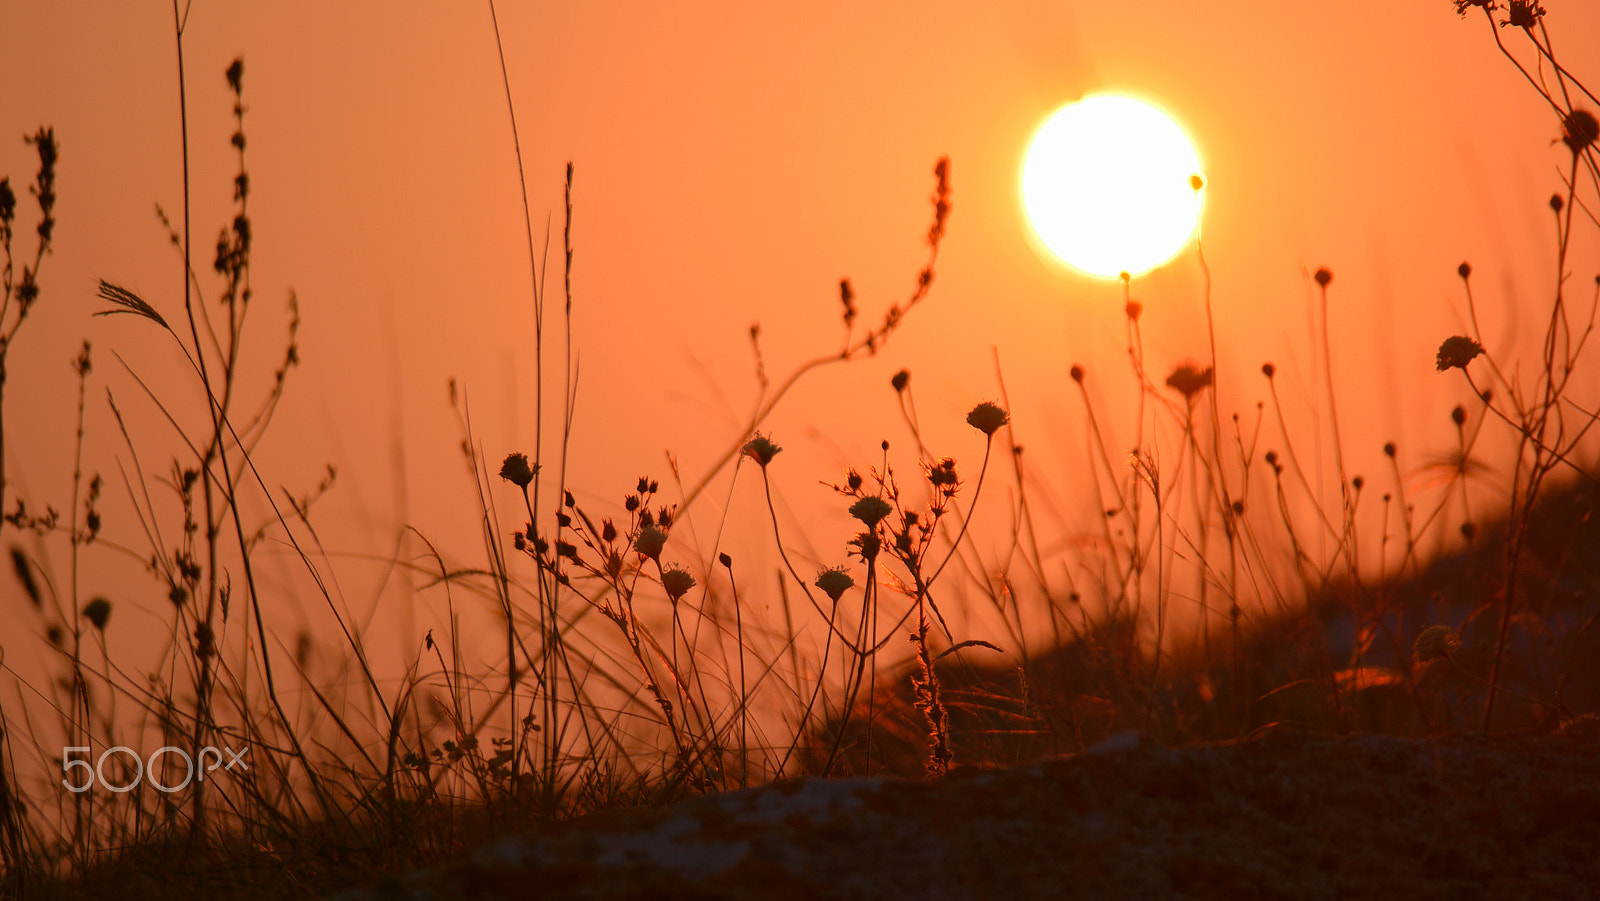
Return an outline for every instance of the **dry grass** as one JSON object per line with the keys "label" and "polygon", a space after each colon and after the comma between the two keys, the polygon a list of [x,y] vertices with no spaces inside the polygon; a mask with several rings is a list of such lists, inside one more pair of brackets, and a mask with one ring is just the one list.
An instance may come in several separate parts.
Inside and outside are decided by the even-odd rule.
{"label": "dry grass", "polygon": [[[123,427],[141,558],[172,602],[168,649],[151,673],[126,673],[106,654],[105,633],[118,625],[109,601],[78,597],[76,573],[109,549],[101,531],[101,478],[83,472],[90,348],[78,359],[78,459],[64,512],[0,492],[13,569],[56,656],[53,682],[25,684],[0,709],[0,894],[30,898],[212,894],[261,898],[317,895],[361,878],[452,858],[498,834],[621,806],[650,805],[792,775],[887,772],[941,776],[957,765],[1004,765],[1086,747],[1130,728],[1167,745],[1240,737],[1285,720],[1327,732],[1374,731],[1411,735],[1551,729],[1600,705],[1596,620],[1594,399],[1580,375],[1597,305],[1569,296],[1568,248],[1596,201],[1595,119],[1567,98],[1594,98],[1552,59],[1541,12],[1465,2],[1483,8],[1496,42],[1551,107],[1573,159],[1565,190],[1551,198],[1557,261],[1542,356],[1519,369],[1482,353],[1467,264],[1458,273],[1474,332],[1444,341],[1435,366],[1469,382],[1479,404],[1449,411],[1460,437],[1421,504],[1408,495],[1406,451],[1387,445],[1394,472],[1371,483],[1345,470],[1336,396],[1317,399],[1331,439],[1318,448],[1290,436],[1271,363],[1262,367],[1264,406],[1251,418],[1220,407],[1218,381],[1258,376],[1219,371],[1215,354],[1162,375],[1146,372],[1138,306],[1124,280],[1135,411],[1096,411],[1089,386],[1100,374],[1071,369],[1088,429],[1096,528],[1067,556],[1041,549],[1069,525],[1043,521],[1030,502],[1043,482],[1018,445],[1003,395],[968,415],[983,458],[954,460],[925,446],[907,372],[894,377],[914,453],[861,462],[834,488],[859,529],[830,566],[802,572],[779,525],[768,469],[785,464],[776,437],[758,432],[794,384],[819,367],[876,355],[929,294],[951,202],[949,162],[936,164],[927,257],[907,293],[864,332],[851,283],[841,282],[843,345],[762,386],[762,401],[710,474],[698,481],[639,479],[613,509],[586,509],[563,482],[569,436],[537,437],[531,454],[485,455],[459,405],[485,541],[478,566],[402,560],[451,611],[397,680],[375,670],[355,621],[333,599],[310,508],[333,478],[293,500],[274,499],[252,458],[298,362],[293,296],[279,366],[266,384],[246,384],[240,362],[252,300],[242,63],[225,73],[236,100],[234,208],[205,279],[193,267],[187,195],[179,223],[164,218],[186,290],[183,310],[161,310],[125,287],[102,282],[105,313],[130,313],[129,327],[158,333],[210,403],[199,418],[146,398],[184,437],[176,451],[139,446]],[[178,791],[70,792],[60,787],[58,747],[244,749],[253,767]],[[293,548],[343,642],[345,679],[319,682],[270,628],[252,565],[268,536]],[[680,536],[712,479],[732,467],[734,490],[752,465],[768,504],[772,537],[789,579],[758,589],[718,545],[696,546]],[[14,192],[0,181],[5,260],[0,363],[34,301],[52,230],[56,144],[48,128],[30,138],[39,151],[37,249],[13,282]],[[1493,514],[1463,515],[1485,432],[1517,443],[1501,504]],[[542,375],[546,324],[565,325],[548,296],[528,216],[535,368]],[[502,630],[487,649],[455,630],[457,604],[492,609]],[[1325,385],[1334,382],[1326,319],[1333,274],[1315,273]],[[1003,540],[980,543],[970,528],[982,507],[1007,504]],[[957,603],[987,615],[989,635],[959,635],[940,609]],[[1338,500],[1327,504],[1303,461],[1316,452],[1335,462]],[[572,167],[568,168],[562,299],[570,313]],[[756,591],[776,592],[781,623],[745,619]],[[1531,68],[1502,42],[1501,13],[1537,57]],[[560,397],[557,422],[570,422],[571,387],[539,383],[538,398]],[[247,526],[242,508],[272,510],[265,526]]]}

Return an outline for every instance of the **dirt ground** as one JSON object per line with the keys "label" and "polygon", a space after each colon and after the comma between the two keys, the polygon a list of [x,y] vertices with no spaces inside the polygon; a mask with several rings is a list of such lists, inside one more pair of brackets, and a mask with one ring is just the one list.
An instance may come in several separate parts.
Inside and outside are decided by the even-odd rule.
{"label": "dirt ground", "polygon": [[1151,746],[1127,732],[1086,753],[1004,770],[965,770],[937,782],[866,778],[790,782],[694,800],[667,810],[625,811],[588,818],[548,832],[500,841],[465,861],[339,895],[341,901],[387,898],[556,899],[682,898],[945,899],[992,898],[1589,898],[1600,896],[1600,721],[1585,718],[1557,734],[1416,739],[1371,735],[1334,737],[1290,727],[1269,728],[1244,740],[1175,749]]}

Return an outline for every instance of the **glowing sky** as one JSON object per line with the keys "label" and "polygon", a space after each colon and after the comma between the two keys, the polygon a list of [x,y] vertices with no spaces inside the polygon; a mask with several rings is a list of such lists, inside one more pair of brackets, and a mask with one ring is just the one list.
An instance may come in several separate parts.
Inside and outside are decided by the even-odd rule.
{"label": "glowing sky", "polygon": [[[664,451],[674,452],[691,482],[734,440],[757,391],[748,327],[760,322],[766,371],[775,377],[842,342],[837,281],[851,277],[866,324],[909,293],[924,261],[934,161],[950,157],[954,208],[932,295],[874,361],[809,377],[767,425],[787,451],[773,472],[786,503],[814,526],[821,562],[842,562],[843,511],[817,482],[877,461],[880,439],[910,447],[888,378],[908,367],[931,447],[974,462],[982,447],[960,418],[977,401],[998,397],[998,353],[1022,442],[1045,463],[1063,520],[1076,520],[1084,425],[1065,372],[1080,361],[1113,409],[1129,397],[1121,286],[1082,278],[1032,250],[1016,191],[1025,141],[1048,112],[1083,93],[1125,90],[1158,102],[1185,122],[1207,165],[1206,251],[1213,275],[1225,403],[1247,411],[1262,397],[1259,364],[1275,360],[1290,400],[1311,391],[1310,272],[1325,264],[1335,273],[1331,341],[1352,469],[1380,470],[1383,440],[1425,452],[1452,440],[1447,413],[1465,389],[1430,370],[1438,340],[1459,329],[1458,262],[1473,261],[1490,333],[1514,345],[1513,317],[1546,302],[1551,289],[1549,198],[1564,154],[1555,119],[1497,50],[1480,18],[1459,19],[1446,1],[1369,7],[1256,0],[1218,7],[1157,0],[1138,3],[503,4],[499,12],[538,242],[551,224],[551,296],[559,299],[563,169],[575,163],[573,352],[580,370],[569,480],[583,499],[615,503],[642,472],[669,480]],[[197,260],[203,268],[230,198],[228,62],[242,55],[256,248],[254,325],[263,373],[278,356],[288,290],[302,303],[301,367],[260,461],[276,482],[304,492],[329,461],[342,473],[327,514],[350,528],[330,543],[382,555],[405,520],[464,557],[480,543],[445,385],[453,376],[471,400],[474,432],[490,458],[533,447],[532,314],[517,173],[488,6],[385,1],[193,6],[186,33]],[[25,183],[34,160],[19,136],[51,123],[61,144],[57,249],[42,273],[43,298],[9,362],[12,475],[34,496],[62,495],[72,428],[70,359],[85,336],[99,354],[90,398],[139,396],[112,350],[159,384],[174,355],[129,319],[91,320],[96,277],[130,285],[168,312],[180,309],[181,272],[153,209],[182,207],[171,8],[145,2],[88,5],[16,4],[8,10],[0,96],[0,170]],[[1200,268],[1191,254],[1136,282],[1152,372],[1204,354]],[[1594,73],[1600,9],[1562,3],[1548,21],[1573,70]],[[101,404],[89,424],[105,452],[92,468],[113,473],[118,447]],[[559,387],[561,326],[546,328],[551,382]],[[1583,283],[1594,270],[1595,247],[1579,246],[1572,268]],[[744,482],[731,521],[758,509],[754,482]]]}

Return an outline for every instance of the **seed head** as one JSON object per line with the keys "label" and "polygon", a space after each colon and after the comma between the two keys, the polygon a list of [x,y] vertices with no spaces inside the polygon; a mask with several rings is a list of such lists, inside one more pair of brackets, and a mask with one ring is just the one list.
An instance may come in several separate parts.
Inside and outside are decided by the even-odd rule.
{"label": "seed head", "polygon": [[1326,267],[1321,267],[1314,273],[1314,279],[1319,286],[1325,289],[1331,281],[1333,276],[1330,270]]}
{"label": "seed head", "polygon": [[814,584],[825,593],[833,602],[837,603],[844,592],[854,587],[854,579],[842,566],[820,570]]}
{"label": "seed head", "polygon": [[1081,384],[1084,378],[1085,373],[1083,365],[1078,364],[1073,364],[1069,370],[1069,374],[1073,381]]}
{"label": "seed head", "polygon": [[1460,405],[1456,405],[1451,412],[1451,417],[1453,422],[1458,428],[1464,425],[1467,417],[1466,411],[1464,407]]}
{"label": "seed head", "polygon": [[665,569],[662,574],[662,584],[670,600],[675,603],[697,583],[691,574],[679,567],[674,566]]}
{"label": "seed head", "polygon": [[1129,300],[1125,305],[1125,314],[1131,321],[1138,321],[1142,314],[1142,304],[1136,300]]}
{"label": "seed head", "polygon": [[108,599],[100,596],[88,602],[83,611],[83,616],[88,619],[95,628],[103,632],[111,612],[111,605]]}
{"label": "seed head", "polygon": [[1463,336],[1452,336],[1443,341],[1437,353],[1436,364],[1438,371],[1443,372],[1451,368],[1465,368],[1475,357],[1483,353],[1483,347],[1473,339]]}
{"label": "seed head", "polygon": [[991,436],[1008,421],[1008,413],[1004,410],[991,402],[982,402],[973,408],[966,417],[967,423],[982,432],[987,436]]}
{"label": "seed head", "polygon": [[891,380],[891,384],[893,388],[897,393],[902,392],[908,387],[910,375],[908,370],[903,369],[894,374]]}
{"label": "seed head", "polygon": [[[927,467],[927,477],[931,485],[936,488],[943,487],[953,488],[958,485],[959,481],[955,468],[955,461],[950,457],[942,457],[936,464],[932,464]],[[916,513],[906,513],[907,525],[915,524],[916,519]]]}
{"label": "seed head", "polygon": [[659,558],[666,542],[666,533],[652,525],[642,529],[634,540],[633,547],[639,553],[659,563]]}
{"label": "seed head", "polygon": [[1213,380],[1213,370],[1210,366],[1202,369],[1195,363],[1187,362],[1176,367],[1166,379],[1166,385],[1183,395],[1186,400],[1190,400],[1201,390],[1211,385]]}
{"label": "seed head", "polygon": [[768,438],[757,432],[751,440],[745,444],[742,451],[744,455],[752,458],[764,469],[782,449]]}
{"label": "seed head", "polygon": [[1545,10],[1534,0],[1510,0],[1507,8],[1508,18],[1501,22],[1502,28],[1507,26],[1530,29],[1536,24],[1537,20],[1545,14]]}
{"label": "seed head", "polygon": [[1275,376],[1275,365],[1271,362],[1267,362],[1262,365],[1261,370],[1266,377],[1270,379]]}
{"label": "seed head", "polygon": [[526,489],[531,483],[538,470],[537,465],[531,465],[526,455],[522,453],[512,453],[505,458],[499,473],[501,478],[511,482],[521,488]]}
{"label": "seed head", "polygon": [[849,512],[852,516],[862,522],[870,529],[892,512],[891,506],[882,498],[875,496],[868,496],[860,499],[850,506]]}
{"label": "seed head", "polygon": [[1464,261],[1459,265],[1457,270],[1458,276],[1464,280],[1469,278],[1472,270],[1470,264]]}

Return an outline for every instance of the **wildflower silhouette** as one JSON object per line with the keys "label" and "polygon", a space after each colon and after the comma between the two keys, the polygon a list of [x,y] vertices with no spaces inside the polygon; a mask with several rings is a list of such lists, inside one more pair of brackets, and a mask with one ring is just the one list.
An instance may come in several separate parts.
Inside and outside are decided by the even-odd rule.
{"label": "wildflower silhouette", "polygon": [[1484,352],[1483,347],[1473,339],[1463,336],[1451,336],[1442,343],[1437,353],[1436,364],[1438,371],[1443,372],[1453,368],[1465,369],[1468,363]]}
{"label": "wildflower silhouette", "polygon": [[782,449],[767,437],[758,432],[743,446],[742,453],[756,461],[764,469]]}
{"label": "wildflower silhouette", "polygon": [[993,403],[983,402],[974,407],[969,413],[966,419],[967,423],[987,436],[992,436],[999,428],[1007,423],[1009,417],[1007,412]]}
{"label": "wildflower silhouette", "polygon": [[537,464],[530,464],[529,460],[524,453],[512,453],[504,459],[499,474],[502,479],[509,481],[525,490],[531,483],[539,468]]}
{"label": "wildflower silhouette", "polygon": [[659,563],[660,555],[665,546],[666,534],[660,529],[652,525],[642,528],[634,542],[634,549],[639,553]]}
{"label": "wildflower silhouette", "polygon": [[695,585],[696,581],[692,575],[678,566],[673,566],[664,569],[661,575],[662,584],[670,600],[675,604]]}
{"label": "wildflower silhouette", "polygon": [[833,602],[837,603],[845,591],[853,587],[855,583],[852,577],[843,566],[823,569],[816,579],[814,585],[828,595]]}
{"label": "wildflower silhouette", "polygon": [[1195,363],[1187,362],[1176,367],[1167,378],[1165,384],[1182,395],[1188,401],[1192,401],[1195,395],[1213,383],[1213,369],[1209,367],[1201,368]]}

